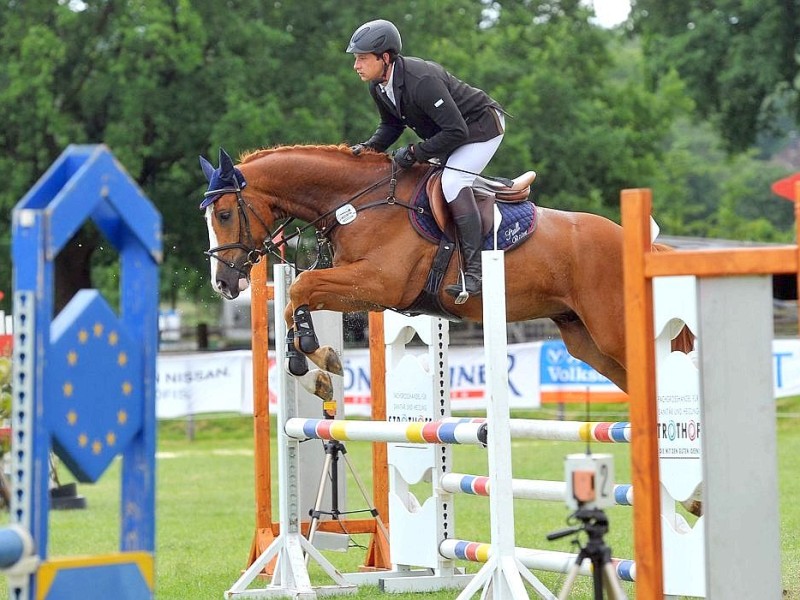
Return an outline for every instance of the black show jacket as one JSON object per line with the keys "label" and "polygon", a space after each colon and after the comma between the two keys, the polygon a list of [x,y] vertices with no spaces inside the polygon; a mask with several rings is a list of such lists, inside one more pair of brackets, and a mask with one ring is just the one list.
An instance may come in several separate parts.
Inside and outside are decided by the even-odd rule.
{"label": "black show jacket", "polygon": [[393,89],[399,110],[380,88],[377,82],[370,82],[369,91],[379,110],[381,121],[377,129],[367,143],[379,151],[384,151],[398,139],[407,125],[424,141],[414,144],[415,156],[421,162],[433,157],[444,159],[457,148],[468,143],[486,141],[495,137],[503,132],[495,109],[503,110],[499,104],[484,92],[465,83],[453,76],[437,63],[416,58],[399,56],[394,63]]}

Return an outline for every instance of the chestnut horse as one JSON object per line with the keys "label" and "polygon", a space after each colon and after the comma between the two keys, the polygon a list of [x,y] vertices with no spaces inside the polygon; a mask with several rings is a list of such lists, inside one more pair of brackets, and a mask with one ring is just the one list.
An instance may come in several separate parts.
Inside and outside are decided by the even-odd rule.
{"label": "chestnut horse", "polygon": [[[423,164],[397,172],[387,154],[366,151],[355,157],[346,146],[293,146],[261,150],[246,155],[237,166],[222,149],[217,169],[201,156],[201,164],[210,185],[201,208],[205,208],[210,241],[211,279],[214,290],[230,300],[249,285],[249,270],[261,257],[274,247],[275,223],[292,216],[309,223],[329,241],[333,250],[333,268],[303,271],[290,287],[290,302],[284,311],[290,338],[288,368],[312,392],[325,396],[330,379],[319,379],[320,371],[307,372],[306,355],[323,371],[341,373],[341,363],[333,350],[319,346],[310,317],[311,310],[323,309],[342,312],[408,308],[424,288],[438,246],[422,238],[411,225],[408,204],[421,178],[430,170]],[[512,322],[546,317],[554,321],[570,354],[590,365],[625,391],[626,385],[623,284],[623,238],[621,226],[599,215],[537,207],[538,229],[506,256],[507,321]],[[478,321],[482,318],[481,296],[473,297],[460,305],[442,291],[438,300],[456,318]],[[444,279],[445,283],[457,282],[457,261],[451,261]]]}

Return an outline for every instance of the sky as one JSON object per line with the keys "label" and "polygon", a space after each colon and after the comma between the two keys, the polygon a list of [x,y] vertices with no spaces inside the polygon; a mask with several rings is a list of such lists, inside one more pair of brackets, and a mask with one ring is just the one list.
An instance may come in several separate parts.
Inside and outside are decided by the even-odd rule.
{"label": "sky", "polygon": [[629,0],[593,0],[592,4],[594,5],[596,15],[598,24],[604,27],[613,27],[626,19],[630,9],[630,5]]}

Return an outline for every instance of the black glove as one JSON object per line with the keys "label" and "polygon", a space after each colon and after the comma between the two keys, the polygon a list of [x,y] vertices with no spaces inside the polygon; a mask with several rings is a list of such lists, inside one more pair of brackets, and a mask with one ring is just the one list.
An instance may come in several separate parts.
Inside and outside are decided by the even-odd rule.
{"label": "black glove", "polygon": [[355,157],[363,151],[367,149],[372,149],[372,146],[364,142],[365,143],[358,143],[350,147],[350,149]]}
{"label": "black glove", "polygon": [[393,154],[394,160],[399,167],[404,168],[410,168],[416,161],[413,145],[411,144],[396,150]]}

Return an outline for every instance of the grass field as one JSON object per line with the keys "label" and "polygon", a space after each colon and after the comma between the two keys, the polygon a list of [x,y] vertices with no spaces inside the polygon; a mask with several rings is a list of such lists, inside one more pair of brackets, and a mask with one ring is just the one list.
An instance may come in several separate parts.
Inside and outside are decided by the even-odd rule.
{"label": "grass field", "polygon": [[[160,600],[193,600],[220,599],[244,568],[254,531],[254,482],[251,418],[221,416],[196,420],[194,442],[187,439],[184,421],[173,421],[160,423],[157,468],[157,513],[156,598]],[[50,556],[108,553],[118,549],[119,466],[117,462],[96,485],[79,484],[79,492],[88,499],[87,511],[51,511]],[[779,402],[778,440],[781,483],[782,566],[785,598],[800,598],[800,476],[800,398]],[[565,526],[568,509],[559,503],[517,501],[515,508],[517,545],[571,551],[570,538],[548,543],[545,534]],[[563,462],[565,454],[583,451],[573,443],[513,441],[515,478],[563,479]],[[489,542],[488,502],[485,498],[457,496],[455,504],[456,536]],[[618,507],[607,510],[612,527],[606,539],[617,557],[632,557],[630,508]],[[486,473],[486,452],[480,448],[460,447],[454,453],[455,471]],[[369,444],[349,443],[348,455],[369,488],[371,475]],[[341,572],[355,571],[365,558],[363,549],[355,547],[346,553],[325,553]],[[620,445],[605,445],[601,448],[614,454],[618,482],[630,481],[627,447]],[[388,597],[443,600],[456,597],[453,591],[427,594],[401,594]],[[556,593],[560,590],[564,575],[537,573],[541,580]],[[573,598],[591,598],[590,579],[581,577]],[[348,485],[348,509],[361,508],[363,503],[353,484]],[[363,599],[381,597],[376,587],[365,587],[354,597]],[[598,420],[626,420],[624,412],[597,415]],[[544,413],[528,413],[515,416],[552,418]],[[328,583],[313,568],[311,575],[321,583]],[[358,536],[353,543],[366,545],[365,536]],[[479,565],[464,563],[470,572],[476,571]],[[6,585],[1,585],[0,598],[7,598]],[[731,541],[735,543],[736,531],[730,531]],[[578,412],[567,417],[582,419]],[[277,475],[273,452],[273,474]],[[64,471],[61,480],[70,480]],[[633,597],[633,587],[626,590]]]}

